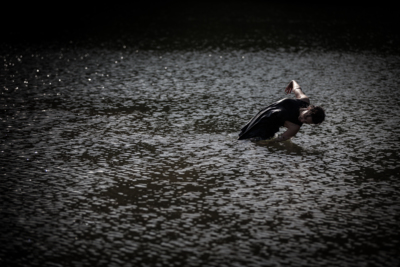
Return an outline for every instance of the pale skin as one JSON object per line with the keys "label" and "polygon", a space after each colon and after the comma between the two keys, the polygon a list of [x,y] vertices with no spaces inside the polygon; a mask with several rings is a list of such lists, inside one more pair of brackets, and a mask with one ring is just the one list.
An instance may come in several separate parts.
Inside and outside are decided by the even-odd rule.
{"label": "pale skin", "polygon": [[[289,121],[285,121],[283,126],[287,128],[287,130],[277,138],[270,141],[277,142],[285,141],[295,136],[300,129],[301,126],[300,126]],[[309,98],[303,93],[300,86],[296,81],[292,80],[286,88],[285,90],[286,94],[290,94],[292,92],[294,93],[296,98],[309,104],[310,102]],[[300,122],[308,124],[313,124],[312,117],[308,113],[308,109],[306,108],[300,108],[300,113],[299,118],[298,116]]]}

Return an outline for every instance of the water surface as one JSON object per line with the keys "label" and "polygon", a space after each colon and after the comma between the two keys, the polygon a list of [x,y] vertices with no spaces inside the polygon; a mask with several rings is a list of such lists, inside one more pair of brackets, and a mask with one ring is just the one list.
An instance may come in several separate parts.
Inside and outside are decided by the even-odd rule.
{"label": "water surface", "polygon": [[[398,93],[400,69],[399,56],[395,53],[379,53],[368,50],[327,50],[320,47],[273,47],[261,49],[233,48],[220,49],[214,48],[143,50],[134,45],[125,44],[118,49],[65,46],[39,47],[9,46],[2,55],[0,113],[1,206],[0,264],[23,266],[344,266],[396,266],[399,262],[399,178],[400,97]],[[240,128],[261,108],[286,96],[284,89],[291,79],[297,80],[313,103],[325,107],[327,119],[321,126],[305,125],[292,141],[268,145],[236,140]]]}

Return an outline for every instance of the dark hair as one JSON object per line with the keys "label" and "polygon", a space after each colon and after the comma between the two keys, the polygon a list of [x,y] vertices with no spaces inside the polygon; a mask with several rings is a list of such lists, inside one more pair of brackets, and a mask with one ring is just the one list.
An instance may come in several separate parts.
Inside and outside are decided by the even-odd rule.
{"label": "dark hair", "polygon": [[319,124],[323,122],[325,118],[325,112],[323,108],[318,106],[314,106],[310,105],[310,111],[313,123],[315,124]]}

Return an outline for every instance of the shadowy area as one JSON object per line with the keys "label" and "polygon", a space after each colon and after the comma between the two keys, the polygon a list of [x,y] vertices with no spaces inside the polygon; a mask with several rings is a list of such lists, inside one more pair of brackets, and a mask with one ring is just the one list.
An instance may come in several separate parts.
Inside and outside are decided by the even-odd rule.
{"label": "shadowy area", "polygon": [[67,3],[54,5],[32,3],[21,7],[16,4],[6,9],[6,15],[1,18],[2,25],[5,25],[2,35],[3,43],[23,45],[37,43],[41,44],[73,42],[85,46],[106,46],[110,48],[119,48],[121,44],[133,46],[139,49],[166,49],[239,48],[247,48],[262,49],[270,47],[317,46],[329,49],[365,49],[396,50],[399,43],[399,35],[395,28],[394,9],[387,5],[375,6],[371,5],[351,6],[334,2],[315,4],[306,1],[299,4],[294,1],[268,1],[261,3],[254,1],[241,1],[210,3],[201,2],[189,3],[181,1],[152,1],[143,3],[132,2],[127,4],[100,3],[91,6]]}

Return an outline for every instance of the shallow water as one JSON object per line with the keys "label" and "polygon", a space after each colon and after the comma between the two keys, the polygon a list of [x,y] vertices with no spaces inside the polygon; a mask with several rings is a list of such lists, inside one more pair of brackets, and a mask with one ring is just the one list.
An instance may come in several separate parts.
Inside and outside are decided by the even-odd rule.
{"label": "shallow water", "polygon": [[[1,209],[0,261],[7,266],[228,266],[396,266],[399,262],[399,180],[400,97],[399,93],[400,58],[396,54],[299,48],[242,49],[142,50],[127,46],[120,49],[67,48],[14,49],[2,54],[0,111]],[[305,125],[292,141],[276,144],[261,144],[236,140],[239,129],[262,107],[285,97],[284,88],[291,79],[297,80],[313,103],[325,107],[328,119],[319,127]]]}

